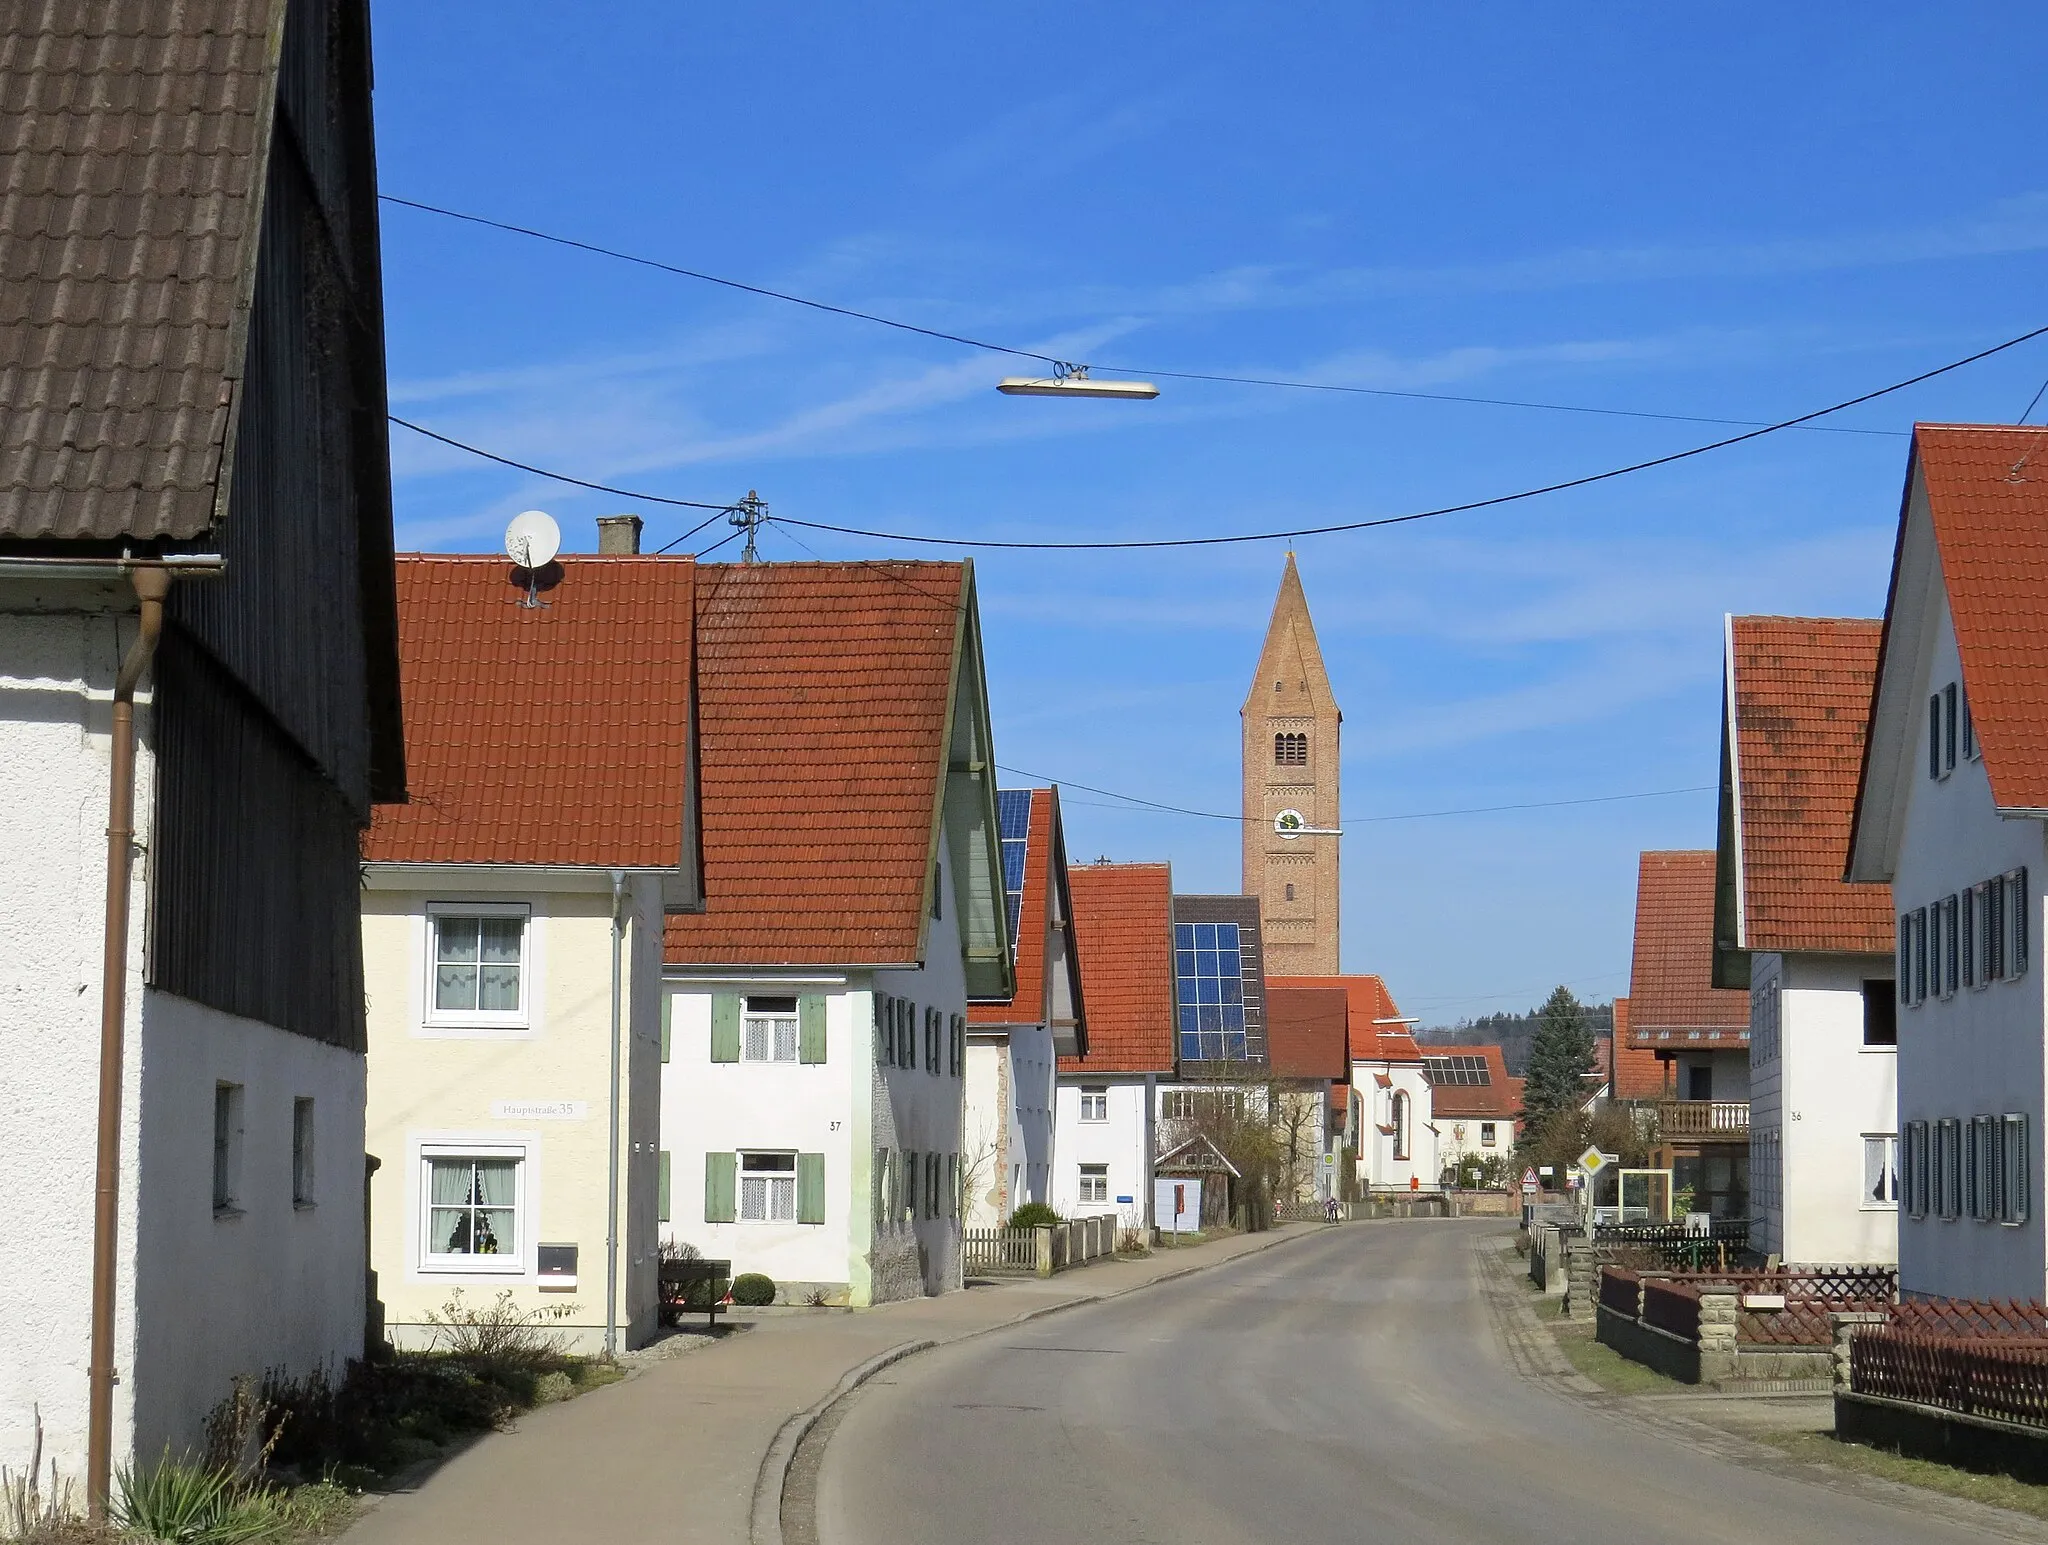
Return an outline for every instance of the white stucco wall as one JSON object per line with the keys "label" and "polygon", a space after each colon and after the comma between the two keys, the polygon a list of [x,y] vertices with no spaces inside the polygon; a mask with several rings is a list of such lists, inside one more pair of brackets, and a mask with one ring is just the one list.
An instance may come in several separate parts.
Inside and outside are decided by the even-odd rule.
{"label": "white stucco wall", "polygon": [[[1409,1189],[1413,1180],[1422,1188],[1436,1188],[1442,1175],[1437,1133],[1431,1130],[1434,1119],[1432,1091],[1421,1063],[1381,1062],[1354,1062],[1353,1085],[1360,1097],[1363,1119],[1357,1162],[1359,1184],[1371,1187]],[[1407,1159],[1395,1158],[1395,1136],[1380,1129],[1392,1125],[1395,1093],[1408,1095],[1410,1139]],[[1379,1076],[1389,1078],[1389,1087],[1380,1087]]]}
{"label": "white stucco wall", "polygon": [[1050,1028],[1043,1024],[972,1027],[965,1099],[964,1151],[974,1163],[976,1180],[966,1221],[971,1227],[998,1227],[1021,1204],[1048,1201],[1055,1136],[1053,1115],[1056,1053]]}
{"label": "white stucco wall", "polygon": [[[438,1310],[457,1287],[475,1305],[510,1287],[523,1307],[574,1305],[557,1329],[579,1350],[601,1349],[605,1326],[612,959],[612,891],[608,874],[508,869],[433,872],[378,866],[363,904],[370,1033],[368,1149],[383,1161],[373,1183],[372,1251],[391,1340],[409,1346],[431,1339],[425,1313]],[[644,874],[627,876],[622,1018],[618,1326],[622,1346],[640,1346],[657,1328],[655,1171],[658,1163],[661,915],[658,878]],[[527,906],[528,1014],[519,1026],[470,1029],[433,1026],[427,1013],[429,905],[467,903]],[[506,1148],[523,1159],[517,1256],[467,1270],[424,1264],[424,1149],[434,1146]],[[539,1286],[536,1248],[542,1243],[578,1247],[574,1289]]]}
{"label": "white stucco wall", "polygon": [[1939,782],[1927,777],[1926,698],[1961,674],[1946,602],[1935,607],[1928,657],[1920,665],[1904,829],[1893,885],[1895,908],[1907,913],[2019,866],[2029,870],[2030,960],[2026,975],[1899,1007],[1898,1116],[1901,1131],[1910,1121],[2021,1113],[2029,1117],[2033,1160],[2028,1222],[2019,1225],[1898,1215],[1901,1291],[1938,1296],[2042,1298],[2048,1271],[2043,1220],[2044,988],[2042,891],[2048,879],[2041,822],[2030,818],[2005,819],[1996,814],[1983,762],[1962,760]]}
{"label": "white stucco wall", "polygon": [[1777,1205],[1759,1204],[1757,1214],[1765,1223],[1756,1248],[1798,1264],[1890,1264],[1897,1259],[1897,1209],[1864,1198],[1864,1137],[1897,1134],[1897,1050],[1863,1045],[1863,980],[1890,974],[1890,959],[1847,956],[1758,954],[1752,958],[1752,1000],[1758,1011],[1771,1011],[1765,995],[1775,992],[1778,1029],[1775,1057],[1752,1029],[1751,1128],[1754,1141],[1775,1134],[1780,1175]]}
{"label": "white stucco wall", "polygon": [[1011,1157],[1014,1177],[1020,1182],[1014,1191],[1016,1206],[1028,1201],[1049,1202],[1053,1167],[1056,1156],[1055,1094],[1057,1079],[1057,1052],[1051,1027],[1042,1024],[1022,1027],[1011,1034],[1009,1046],[1013,1095],[1012,1114],[1014,1144]]}
{"label": "white stucco wall", "polygon": [[[297,1374],[361,1354],[363,1321],[362,1190],[363,1058],[143,987],[154,771],[146,689],[138,695],[135,813],[139,852],[131,891],[119,1217],[114,1444],[117,1459],[197,1444],[207,1412],[229,1394],[233,1377],[278,1368]],[[47,1459],[74,1478],[84,1469],[111,688],[134,624],[124,616],[0,611],[0,838],[0,1132],[0,1183],[12,1253],[26,1268],[1,1283],[10,1312],[0,1324],[0,1464],[24,1463],[39,1410]],[[247,1199],[236,1214],[216,1218],[212,1205],[214,1085],[243,1085],[241,1172]],[[315,1099],[317,1205],[295,1209],[290,1185],[293,1100]]]}
{"label": "white stucco wall", "polygon": [[[1055,1158],[1049,1202],[1064,1217],[1115,1215],[1133,1227],[1145,1224],[1152,1192],[1153,1126],[1151,1115],[1155,1095],[1148,1099],[1148,1090],[1157,1084],[1142,1075],[1059,1074],[1055,1095]],[[1080,1167],[1097,1163],[1107,1165],[1107,1202],[1083,1204],[1080,1199]],[[1107,1090],[1107,1120],[1081,1121],[1081,1095],[1083,1088]]]}

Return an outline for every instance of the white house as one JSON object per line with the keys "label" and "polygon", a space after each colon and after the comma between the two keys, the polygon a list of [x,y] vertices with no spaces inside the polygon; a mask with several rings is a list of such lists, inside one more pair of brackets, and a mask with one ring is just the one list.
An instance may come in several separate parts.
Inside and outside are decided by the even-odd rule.
{"label": "white house", "polygon": [[1432,1087],[1425,1058],[1381,977],[1374,975],[1339,975],[1318,977],[1268,977],[1268,989],[1339,988],[1346,993],[1350,1076],[1358,1113],[1355,1183],[1360,1190],[1403,1191],[1439,1187],[1442,1169]]}
{"label": "white house", "polygon": [[23,199],[6,230],[6,434],[0,455],[0,933],[0,1196],[6,1199],[5,1327],[0,1329],[0,1461],[21,1472],[40,1419],[45,1459],[101,1496],[116,1465],[202,1442],[205,1418],[241,1377],[338,1366],[364,1349],[363,1029],[355,844],[375,802],[403,798],[405,759],[398,713],[366,3],[276,0],[234,7],[26,7],[13,12],[0,152]]}
{"label": "white house", "polygon": [[969,1009],[962,1162],[967,1224],[978,1227],[1000,1226],[1020,1205],[1050,1200],[1055,1151],[1054,1111],[1057,1058],[1086,1056],[1086,1026],[1057,787],[998,791],[1005,897],[1016,970],[1016,991],[1009,999],[973,1002]]}
{"label": "white house", "polygon": [[1425,1070],[1432,1089],[1432,1108],[1443,1171],[1475,1173],[1474,1166],[1499,1172],[1504,1179],[1517,1142],[1524,1081],[1508,1075],[1502,1047],[1492,1044],[1456,1044],[1429,1047],[1425,1053]]}
{"label": "white house", "polygon": [[1919,425],[1911,452],[1848,859],[1850,880],[1890,883],[1895,912],[1902,1204],[1898,1222],[1901,1290],[1910,1294],[2039,1300],[2048,1274],[2040,1196],[2043,1166],[2044,974],[2038,965],[2044,820],[2048,818],[2048,581],[2048,429]]}
{"label": "white house", "polygon": [[1731,616],[1726,625],[1723,749],[1714,933],[1716,979],[1749,991],[1749,1121],[1751,1248],[1797,1263],[1888,1264],[1897,1259],[1897,1039],[1891,952],[1892,908],[1886,888],[1841,880],[1882,627],[1875,620]]}
{"label": "white house", "polygon": [[786,1301],[815,1295],[858,1306],[958,1287],[968,1000],[1014,993],[980,632],[970,563],[707,564],[699,580],[699,716],[705,911],[669,919],[665,953],[669,1013],[660,1107],[664,1238],[774,1279]]}
{"label": "white house", "polygon": [[1159,1084],[1174,1079],[1176,1068],[1176,1002],[1171,875],[1168,865],[1098,863],[1073,866],[1068,872],[1077,944],[1088,992],[1089,1037],[1086,1057],[1060,1057],[1055,1112],[1056,1154],[1051,1203],[1064,1216],[1114,1215],[1134,1229],[1151,1225]]}
{"label": "white house", "polygon": [[1348,1048],[1348,997],[1341,988],[1283,988],[1269,985],[1264,996],[1264,1024],[1272,1081],[1280,1104],[1277,1125],[1289,1155],[1283,1179],[1283,1200],[1303,1204],[1345,1197],[1345,1179],[1339,1168],[1345,1146],[1356,1144]]}
{"label": "white house", "polygon": [[691,559],[627,554],[563,557],[538,608],[500,557],[410,556],[398,560],[400,642],[413,797],[379,813],[364,843],[363,941],[371,1039],[367,1144],[379,1162],[371,1187],[371,1243],[389,1339],[404,1347],[431,1341],[433,1315],[459,1290],[473,1306],[511,1289],[518,1308],[563,1311],[551,1328],[584,1352],[642,1346],[658,1328],[657,1223],[663,914],[699,904],[691,763],[693,567]]}

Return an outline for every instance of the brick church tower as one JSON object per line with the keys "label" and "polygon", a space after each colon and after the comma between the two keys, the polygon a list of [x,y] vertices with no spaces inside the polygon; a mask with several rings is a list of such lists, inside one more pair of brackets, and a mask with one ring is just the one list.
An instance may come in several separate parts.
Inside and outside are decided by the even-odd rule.
{"label": "brick church tower", "polygon": [[1339,735],[1342,716],[1334,700],[1292,552],[1288,554],[1259,664],[1241,712],[1243,743],[1243,892],[1260,898],[1265,942],[1265,967],[1269,975],[1335,975],[1339,970],[1339,838],[1327,836],[1287,839],[1275,833],[1274,822],[1285,811],[1297,812],[1306,826],[1333,828],[1339,825]]}

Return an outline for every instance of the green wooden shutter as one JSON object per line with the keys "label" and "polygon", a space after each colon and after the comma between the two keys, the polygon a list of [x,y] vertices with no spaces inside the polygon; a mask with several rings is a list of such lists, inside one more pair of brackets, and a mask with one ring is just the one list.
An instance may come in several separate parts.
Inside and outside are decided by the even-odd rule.
{"label": "green wooden shutter", "polygon": [[801,1224],[823,1224],[825,1220],[824,1155],[816,1153],[798,1153],[797,1158],[796,1191],[797,1221]]}
{"label": "green wooden shutter", "polygon": [[664,1222],[671,1221],[671,1155],[669,1151],[660,1151],[658,1158],[658,1220]]}
{"label": "green wooden shutter", "polygon": [[704,1171],[705,1181],[704,1216],[706,1222],[733,1222],[736,1217],[737,1154],[732,1152],[710,1152],[705,1155]]}
{"label": "green wooden shutter", "polygon": [[660,1061],[665,1065],[671,1061],[671,1035],[673,996],[664,986],[662,991],[661,1004],[660,1037]]}
{"label": "green wooden shutter", "polygon": [[720,993],[714,995],[712,1002],[711,1059],[714,1063],[733,1063],[739,1061],[741,1048],[740,999],[738,994]]}
{"label": "green wooden shutter", "polygon": [[799,1063],[820,1064],[825,1063],[827,1052],[826,1023],[826,998],[820,994],[804,994],[798,998],[799,1020]]}

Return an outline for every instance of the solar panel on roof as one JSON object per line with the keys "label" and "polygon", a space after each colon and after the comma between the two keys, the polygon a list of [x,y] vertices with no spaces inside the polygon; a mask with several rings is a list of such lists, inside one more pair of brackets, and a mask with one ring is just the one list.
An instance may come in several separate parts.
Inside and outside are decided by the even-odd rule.
{"label": "solar panel on roof", "polygon": [[1426,1077],[1433,1086],[1490,1086],[1490,1069],[1486,1057],[1470,1055],[1435,1055],[1424,1057]]}
{"label": "solar panel on roof", "polygon": [[1231,922],[1175,923],[1176,982],[1179,1006],[1180,1055],[1184,1060],[1243,1061],[1248,1055],[1243,989],[1244,966],[1239,925]]}
{"label": "solar panel on roof", "polygon": [[1030,790],[999,790],[997,795],[1006,906],[1013,952],[1018,944],[1021,919],[1021,897],[1028,844],[1031,797]]}

